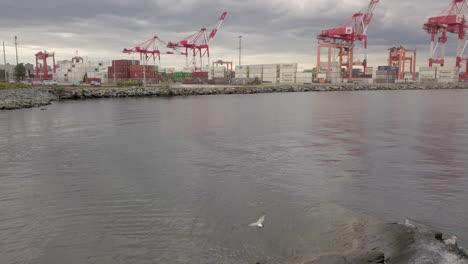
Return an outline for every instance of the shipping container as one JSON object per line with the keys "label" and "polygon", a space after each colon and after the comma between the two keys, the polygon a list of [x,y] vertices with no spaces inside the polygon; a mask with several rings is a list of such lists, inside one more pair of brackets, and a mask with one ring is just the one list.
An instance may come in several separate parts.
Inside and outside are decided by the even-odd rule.
{"label": "shipping container", "polygon": [[243,66],[236,65],[235,68],[235,70],[236,72],[241,71],[248,71],[248,66],[243,65]]}
{"label": "shipping container", "polygon": [[208,72],[193,72],[192,75],[193,78],[208,78]]}
{"label": "shipping container", "polygon": [[262,65],[263,70],[278,70],[279,65],[277,64],[266,64]]}
{"label": "shipping container", "polygon": [[278,70],[275,68],[265,69],[264,67],[263,72],[265,74],[277,74]]}

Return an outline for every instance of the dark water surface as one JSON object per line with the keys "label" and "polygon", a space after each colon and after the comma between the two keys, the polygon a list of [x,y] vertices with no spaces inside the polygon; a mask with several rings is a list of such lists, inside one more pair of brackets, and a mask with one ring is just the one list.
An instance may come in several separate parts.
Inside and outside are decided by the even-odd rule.
{"label": "dark water surface", "polygon": [[[462,245],[468,245],[468,90],[400,91],[303,93],[96,100],[56,103],[45,110],[33,109],[0,112],[0,263],[236,263],[304,263],[322,255],[343,253],[354,247],[355,224],[368,225],[378,221],[391,222],[409,218],[448,234],[457,234]],[[248,228],[248,224],[256,220],[263,213],[267,214],[266,228],[261,229]]]}

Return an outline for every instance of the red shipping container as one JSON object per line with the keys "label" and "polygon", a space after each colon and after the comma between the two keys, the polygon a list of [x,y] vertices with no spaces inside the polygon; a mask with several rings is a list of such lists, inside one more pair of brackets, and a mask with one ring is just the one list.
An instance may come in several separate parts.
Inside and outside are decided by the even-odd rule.
{"label": "red shipping container", "polygon": [[129,78],[129,74],[125,73],[110,73],[108,76],[108,78],[112,78],[113,79],[115,75],[115,78]]}
{"label": "red shipping container", "polygon": [[146,71],[149,72],[155,72],[155,66],[151,65],[147,65],[146,67]]}
{"label": "red shipping container", "polygon": [[112,62],[112,66],[117,67],[127,67],[131,65],[132,61],[130,60],[113,60]]}
{"label": "red shipping container", "polygon": [[193,72],[192,75],[193,78],[208,78],[208,72]]}
{"label": "red shipping container", "polygon": [[143,72],[131,72],[130,74],[130,78],[142,78],[144,77]]}
{"label": "red shipping container", "polygon": [[139,65],[130,65],[129,67],[129,71],[132,72],[142,72],[143,70],[143,66]]}
{"label": "red shipping container", "polygon": [[97,82],[101,82],[101,78],[87,78],[87,81],[90,82],[94,81]]}

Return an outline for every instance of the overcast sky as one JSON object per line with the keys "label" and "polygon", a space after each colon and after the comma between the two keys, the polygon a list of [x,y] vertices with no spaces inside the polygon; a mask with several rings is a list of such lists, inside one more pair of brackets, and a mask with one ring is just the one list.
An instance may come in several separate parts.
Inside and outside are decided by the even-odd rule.
{"label": "overcast sky", "polygon": [[[176,41],[204,27],[211,28],[223,11],[227,11],[228,15],[218,34],[211,44],[212,59],[231,60],[238,64],[238,36],[243,35],[243,64],[298,62],[301,68],[313,68],[316,63],[316,36],[321,30],[334,27],[345,21],[355,12],[367,6],[370,0],[183,0],[82,0],[78,1],[64,0],[26,0],[18,1],[2,0],[0,11],[0,40],[4,40],[7,47],[7,62],[15,63],[13,38],[17,34],[19,41],[19,56],[21,62],[33,62],[35,53],[40,50],[55,51],[58,60],[70,59],[78,49],[80,55],[90,60],[107,60],[133,57],[121,53],[122,48],[131,47],[156,35],[166,41]],[[381,0],[368,31],[369,39],[369,64],[374,65],[385,64],[387,49],[392,46],[397,45],[418,49],[418,65],[424,64],[428,53],[429,37],[421,28],[426,18],[441,12],[452,1],[408,0]],[[162,59],[162,67],[183,67],[185,60],[181,56],[165,55]],[[455,42],[455,37],[451,36],[450,41]],[[448,51],[448,55],[453,55],[454,51]]]}

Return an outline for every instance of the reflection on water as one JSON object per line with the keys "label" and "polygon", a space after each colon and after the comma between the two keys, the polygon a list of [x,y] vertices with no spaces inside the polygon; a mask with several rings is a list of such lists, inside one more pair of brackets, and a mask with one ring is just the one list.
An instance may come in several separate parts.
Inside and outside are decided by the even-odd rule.
{"label": "reflection on water", "polygon": [[[274,94],[104,100],[58,103],[43,111],[36,109],[0,112],[0,248],[2,263],[63,263],[64,258],[69,263],[256,263],[303,263],[322,255],[331,255],[351,251],[360,235],[355,225],[372,225],[380,221],[394,222],[408,217],[447,233],[456,233],[464,245],[468,241],[466,196],[468,164],[468,91],[449,91],[348,92]],[[246,226],[262,213],[267,213],[266,228],[252,230]]]}

